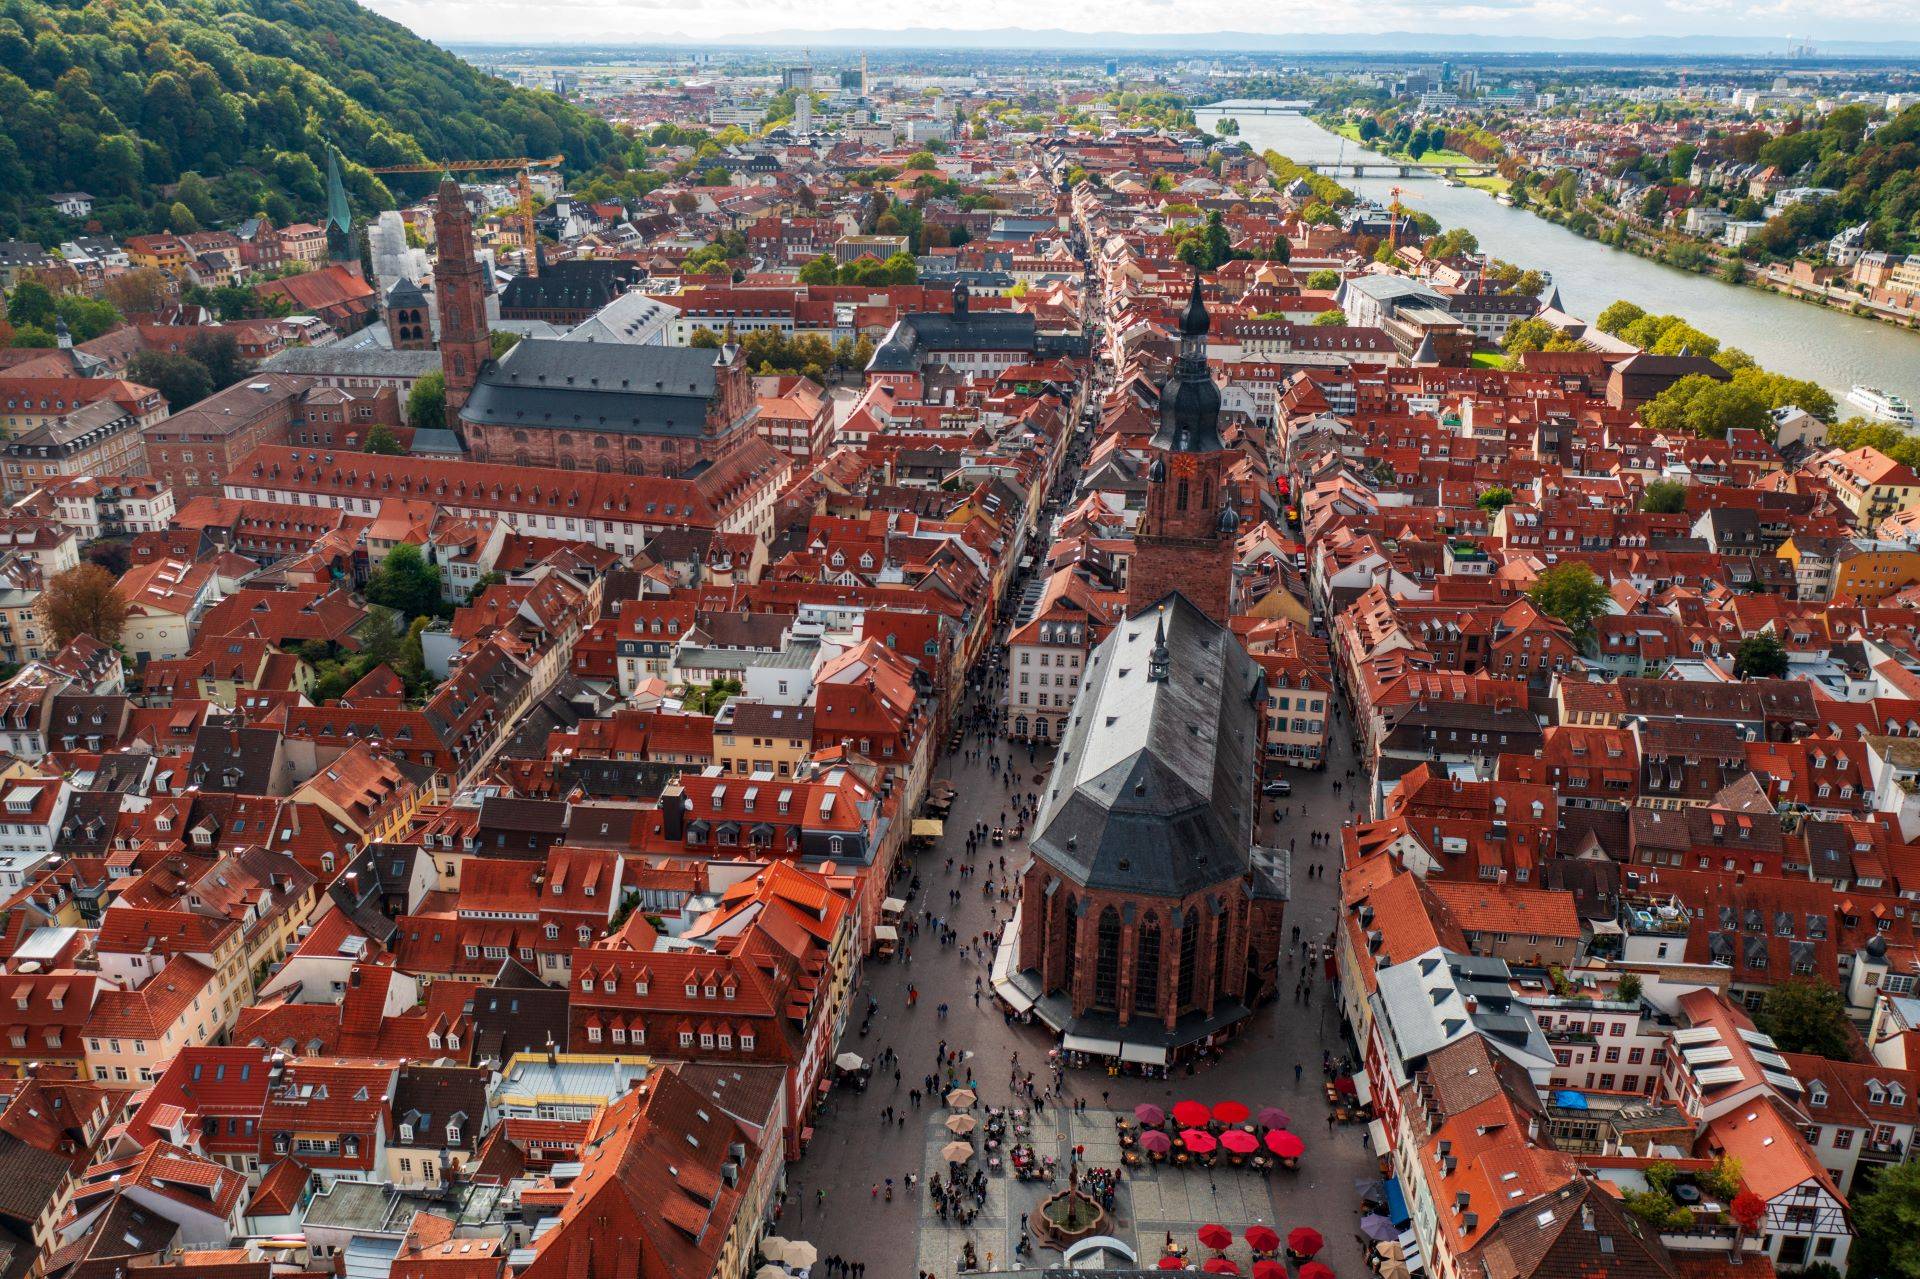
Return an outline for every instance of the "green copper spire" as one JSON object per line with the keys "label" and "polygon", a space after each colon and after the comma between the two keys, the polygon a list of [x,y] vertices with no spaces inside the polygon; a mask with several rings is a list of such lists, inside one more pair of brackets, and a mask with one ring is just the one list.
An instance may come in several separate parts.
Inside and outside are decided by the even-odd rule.
{"label": "green copper spire", "polygon": [[347,195],[340,174],[337,149],[328,147],[327,194],[327,223],[330,228],[335,228],[343,239],[350,235],[352,218]]}

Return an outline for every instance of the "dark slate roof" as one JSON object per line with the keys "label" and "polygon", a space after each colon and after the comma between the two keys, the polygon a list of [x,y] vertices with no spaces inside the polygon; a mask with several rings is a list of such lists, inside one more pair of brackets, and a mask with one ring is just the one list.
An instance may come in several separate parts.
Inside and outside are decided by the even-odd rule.
{"label": "dark slate roof", "polygon": [[549,987],[518,962],[508,959],[492,982],[476,990],[473,1003],[475,1061],[502,1062],[518,1051],[544,1051],[549,1045],[563,1048],[567,1045],[570,995],[567,987]]}
{"label": "dark slate roof", "polygon": [[899,319],[876,351],[868,367],[871,371],[896,372],[917,371],[922,351],[1020,350],[1034,353],[1041,347],[1033,314],[1010,310],[968,311],[958,317],[943,313],[911,313]]}
{"label": "dark slate roof", "polygon": [[415,282],[404,276],[396,280],[387,292],[385,304],[388,309],[399,307],[427,307],[426,296]]}
{"label": "dark slate roof", "polygon": [[599,310],[643,277],[644,273],[638,263],[614,259],[573,259],[543,265],[539,276],[520,275],[510,280],[501,293],[500,307],[503,314],[518,310]]}
{"label": "dark slate roof", "polygon": [[[1072,721],[1057,760],[1031,845],[1040,858],[1073,881],[1087,887],[1179,897],[1242,875],[1248,870],[1253,839],[1255,749],[1263,688],[1259,668],[1225,630],[1177,592],[1114,630],[1090,657]],[[1149,679],[1150,659],[1163,624],[1170,679]]]}
{"label": "dark slate roof", "polygon": [[468,420],[491,425],[571,428],[619,434],[698,436],[703,430],[708,402],[718,393],[717,353],[710,349],[620,345],[531,338],[521,341],[482,373],[461,416]]}
{"label": "dark slate roof", "polygon": [[[445,1147],[447,1124],[457,1120],[460,1124],[460,1149],[470,1152],[477,1147],[488,1117],[487,1090],[491,1071],[481,1067],[429,1065],[410,1063],[400,1067],[391,1109],[397,1120],[412,1125],[416,1145]],[[476,992],[484,999],[489,992]]]}

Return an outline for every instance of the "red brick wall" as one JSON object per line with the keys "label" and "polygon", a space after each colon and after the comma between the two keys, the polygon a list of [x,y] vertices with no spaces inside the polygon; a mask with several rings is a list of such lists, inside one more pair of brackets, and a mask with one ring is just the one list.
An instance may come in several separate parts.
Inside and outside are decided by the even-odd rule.
{"label": "red brick wall", "polygon": [[[1182,900],[1078,888],[1063,880],[1049,898],[1046,886],[1059,876],[1037,856],[1023,878],[1019,965],[1038,970],[1048,991],[1065,989],[1068,945],[1075,949],[1070,995],[1076,1016],[1094,1007],[1100,915],[1111,906],[1121,922],[1117,991],[1113,1011],[1123,1024],[1140,1019],[1161,1021],[1170,1027],[1182,1013],[1211,1010],[1220,999],[1241,999],[1251,1005],[1270,995],[1277,984],[1284,902],[1252,902],[1244,880],[1230,880]],[[1161,955],[1153,1011],[1135,1010],[1135,985],[1143,927],[1150,915],[1159,920]],[[1199,928],[1192,995],[1185,1007],[1176,1007],[1180,973],[1181,931],[1173,925],[1176,909],[1188,926]],[[1226,960],[1216,987],[1215,949],[1219,929],[1226,928]],[[1085,905],[1076,917],[1066,913],[1069,898]],[[1247,980],[1250,947],[1256,981],[1250,989]],[[1225,910],[1216,915],[1209,901],[1224,898]]]}

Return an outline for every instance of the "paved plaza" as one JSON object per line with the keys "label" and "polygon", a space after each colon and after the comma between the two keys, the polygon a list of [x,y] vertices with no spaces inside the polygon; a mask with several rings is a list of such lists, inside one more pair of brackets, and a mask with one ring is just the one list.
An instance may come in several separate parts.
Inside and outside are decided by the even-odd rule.
{"label": "paved plaza", "polygon": [[[970,1237],[984,1269],[1035,1269],[1060,1262],[1060,1253],[1039,1248],[1030,1259],[1012,1260],[1020,1219],[1049,1189],[1044,1182],[1017,1182],[1006,1169],[988,1177],[987,1202],[969,1228],[941,1222],[926,1193],[926,1178],[946,1169],[938,1150],[949,1140],[939,1096],[913,1108],[908,1095],[936,1067],[939,1044],[966,1053],[984,1105],[1009,1105],[1012,1060],[1043,1084],[1052,1037],[1042,1026],[1012,1023],[987,990],[992,945],[942,948],[925,928],[898,960],[867,963],[862,990],[879,1002],[867,1037],[850,1027],[839,1048],[872,1060],[889,1047],[899,1056],[900,1075],[877,1069],[866,1093],[836,1089],[816,1120],[813,1142],[789,1175],[790,1197],[781,1232],[816,1243],[821,1255],[866,1263],[871,1279],[958,1276],[961,1248]],[[1199,1259],[1195,1229],[1213,1220],[1239,1234],[1257,1222],[1284,1232],[1305,1223],[1325,1232],[1327,1261],[1342,1279],[1367,1279],[1359,1237],[1356,1183],[1379,1175],[1362,1126],[1327,1127],[1321,1053],[1348,1054],[1332,989],[1316,970],[1310,1006],[1293,1002],[1300,955],[1295,947],[1283,967],[1281,999],[1260,1011],[1219,1060],[1165,1080],[1109,1076],[1101,1069],[1066,1071],[1064,1105],[1047,1104],[1031,1137],[1038,1148],[1052,1142],[1064,1183],[1068,1140],[1084,1145],[1091,1166],[1119,1166],[1114,1117],[1147,1100],[1165,1106],[1185,1098],[1284,1107],[1308,1148],[1299,1170],[1265,1177],[1247,1170],[1128,1169],[1117,1196],[1118,1234],[1152,1267],[1168,1230]],[[909,896],[910,915],[930,909],[972,943],[984,931],[996,936],[1012,909],[997,894],[1027,859],[1024,848],[982,848],[971,880],[945,869],[948,857],[964,862],[965,832],[976,821],[998,824],[1013,795],[1037,790],[1046,754],[970,734],[964,749],[1013,755],[1014,782],[956,753],[936,770],[960,791],[942,844],[914,857],[920,889]],[[1309,847],[1307,831],[1337,831],[1349,814],[1347,794],[1332,790],[1352,760],[1347,742],[1336,739],[1334,757],[1325,773],[1291,773],[1294,795],[1268,804],[1262,836],[1269,845],[1296,848],[1287,924],[1316,942],[1331,936],[1337,895],[1337,846]],[[1248,1270],[1247,1246],[1238,1240],[1228,1255]],[[1085,1116],[1067,1113],[1075,1099],[1088,1103]],[[906,1003],[909,982],[920,990],[917,1007]],[[1307,873],[1316,859],[1325,865],[1324,876]],[[894,1178],[894,1199],[884,1199],[887,1177]]]}

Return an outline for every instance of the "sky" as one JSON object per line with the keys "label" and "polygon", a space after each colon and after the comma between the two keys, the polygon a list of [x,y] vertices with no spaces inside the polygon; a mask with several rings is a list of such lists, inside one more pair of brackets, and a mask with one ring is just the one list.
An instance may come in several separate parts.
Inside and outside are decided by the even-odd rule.
{"label": "sky", "polygon": [[1454,3],[1444,0],[1347,0],[1332,6],[1321,0],[1079,0],[926,0],[877,6],[862,0],[537,0],[367,0],[371,7],[437,41],[588,42],[626,43],[670,39],[749,41],[758,32],[880,28],[1045,28],[1084,32],[1244,31],[1276,35],[1388,32],[1487,33],[1524,37],[1716,36],[1727,35],[1910,41],[1920,37],[1920,0],[1501,0]]}

